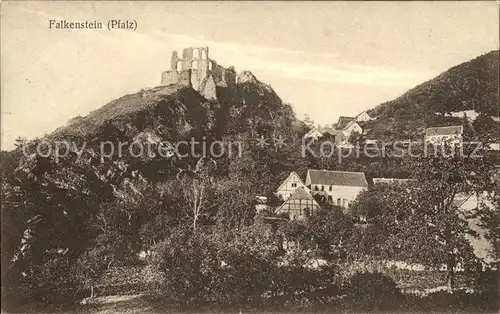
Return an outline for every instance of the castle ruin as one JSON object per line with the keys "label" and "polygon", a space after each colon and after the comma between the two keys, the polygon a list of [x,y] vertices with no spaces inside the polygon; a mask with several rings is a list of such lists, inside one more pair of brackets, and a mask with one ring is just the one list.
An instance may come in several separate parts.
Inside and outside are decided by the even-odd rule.
{"label": "castle ruin", "polygon": [[191,87],[196,90],[207,99],[212,100],[217,100],[216,87],[226,87],[234,85],[236,80],[236,75],[234,67],[225,68],[218,64],[213,60],[209,58],[209,47],[190,47],[183,49],[182,57],[179,57],[177,51],[172,52],[171,62],[169,70],[162,72],[161,85],[179,84]]}

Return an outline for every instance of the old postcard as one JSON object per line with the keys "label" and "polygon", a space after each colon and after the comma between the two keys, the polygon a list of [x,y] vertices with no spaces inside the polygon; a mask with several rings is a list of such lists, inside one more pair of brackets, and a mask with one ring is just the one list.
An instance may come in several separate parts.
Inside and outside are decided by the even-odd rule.
{"label": "old postcard", "polygon": [[499,1],[412,2],[272,2],[203,1],[199,2],[1,1],[1,199],[2,313],[109,313],[222,312],[233,313],[310,312],[499,312],[500,219],[499,6]]}

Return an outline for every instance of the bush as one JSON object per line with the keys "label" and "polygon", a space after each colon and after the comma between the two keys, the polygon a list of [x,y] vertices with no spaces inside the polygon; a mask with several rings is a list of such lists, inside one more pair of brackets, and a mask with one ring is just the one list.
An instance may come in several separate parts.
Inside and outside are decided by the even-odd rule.
{"label": "bush", "polygon": [[357,310],[397,310],[402,300],[402,294],[395,283],[391,278],[380,273],[357,273],[349,278],[345,288],[347,307],[353,308]]}
{"label": "bush", "polygon": [[28,291],[29,295],[25,295],[26,299],[48,304],[56,304],[73,303],[77,288],[70,275],[70,267],[67,258],[64,256],[55,256],[57,257],[52,257],[40,264],[32,266],[27,277]]}
{"label": "bush", "polygon": [[218,277],[218,273],[220,265],[217,260],[216,253],[207,237],[199,233],[193,235],[191,232],[179,230],[164,241],[158,244],[155,249],[155,255],[152,262],[156,269],[164,274],[165,278],[163,286],[163,293],[170,303],[181,308],[198,308],[205,305],[212,298],[209,294],[214,285],[214,280]]}
{"label": "bush", "polygon": [[498,312],[499,307],[496,299],[491,299],[487,293],[483,292],[473,292],[471,293],[464,290],[460,290],[450,294],[448,291],[440,291],[432,293],[424,297],[412,296],[406,296],[405,305],[405,310],[414,311],[451,312],[461,311],[468,312]]}
{"label": "bush", "polygon": [[319,304],[329,304],[338,297],[339,290],[335,267],[322,267],[314,269],[305,266],[305,260],[299,259],[285,262],[280,257],[278,247],[265,234],[254,226],[231,237],[225,238],[218,235],[207,235],[199,232],[194,234],[186,231],[173,232],[171,236],[156,247],[152,266],[163,274],[163,282],[161,286],[166,302],[177,309],[216,310],[234,310],[243,309],[248,310],[294,308],[305,308]]}

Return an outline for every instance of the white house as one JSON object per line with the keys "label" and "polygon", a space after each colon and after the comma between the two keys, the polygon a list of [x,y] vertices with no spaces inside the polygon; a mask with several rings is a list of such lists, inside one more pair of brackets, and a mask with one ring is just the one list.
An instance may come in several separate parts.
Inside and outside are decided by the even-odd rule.
{"label": "white house", "polygon": [[310,139],[317,140],[319,138],[323,137],[323,135],[318,129],[314,128],[311,129],[311,130],[306,133],[303,137],[305,139]]}
{"label": "white house", "polygon": [[335,126],[336,136],[336,144],[340,146],[346,145],[349,138],[353,132],[358,132],[356,133],[363,134],[363,130],[357,122],[356,118],[352,117],[340,116]]}
{"label": "white house", "polygon": [[324,170],[308,170],[305,183],[313,195],[321,195],[325,197],[326,201],[342,207],[347,208],[351,202],[355,199],[361,191],[365,190],[368,186],[366,178],[363,172],[332,171]]}
{"label": "white house", "polygon": [[354,120],[352,120],[352,121],[348,123],[346,127],[343,129],[342,130],[343,138],[347,141],[351,135],[351,134],[355,132],[361,134],[363,133],[363,130],[358,123]]}
{"label": "white house", "polygon": [[332,127],[327,125],[319,128],[314,127],[306,133],[303,137],[305,139],[309,139],[316,140],[320,138],[331,139],[331,138],[335,138],[341,133]]}
{"label": "white house", "polygon": [[294,193],[296,189],[302,187],[306,189],[306,191],[310,191],[309,190],[305,185],[304,183],[298,175],[297,173],[293,172],[290,173],[290,174],[282,183],[278,188],[275,193],[276,196],[284,200],[286,200]]}
{"label": "white house", "polygon": [[366,111],[363,111],[363,112],[359,114],[356,118],[356,121],[361,122],[373,120],[374,119],[370,117]]}
{"label": "white house", "polygon": [[293,193],[281,206],[276,209],[276,214],[287,214],[290,220],[304,220],[307,216],[307,214],[312,214],[321,208],[317,202],[308,191],[306,187],[298,187]]}
{"label": "white house", "polygon": [[427,128],[425,136],[425,142],[427,142],[435,144],[447,142],[451,144],[458,144],[462,142],[463,126],[453,126],[437,127]]}
{"label": "white house", "polygon": [[488,253],[492,248],[491,242],[485,238],[486,230],[481,224],[480,219],[476,214],[479,207],[482,211],[489,210],[496,210],[495,206],[492,202],[488,200],[488,193],[484,192],[480,193],[466,194],[461,193],[457,194],[452,204],[457,207],[463,216],[467,221],[469,227],[477,233],[477,237],[468,235],[466,236],[473,248],[475,255],[479,258],[488,263],[494,261]]}

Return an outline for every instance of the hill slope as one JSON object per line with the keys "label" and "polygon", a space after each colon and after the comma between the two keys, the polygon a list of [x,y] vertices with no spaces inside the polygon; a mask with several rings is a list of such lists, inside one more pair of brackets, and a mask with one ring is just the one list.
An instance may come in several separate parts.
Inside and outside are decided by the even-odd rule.
{"label": "hill slope", "polygon": [[139,132],[149,129],[156,132],[164,128],[177,135],[185,135],[183,130],[192,128],[206,129],[212,126],[211,113],[206,100],[193,89],[177,85],[157,87],[137,93],[124,96],[111,102],[83,117],[72,118],[67,125],[57,129],[48,137],[55,138],[82,137],[87,140],[91,140],[97,137],[101,140],[108,140],[102,133],[106,127],[112,126],[125,133],[132,136]]}
{"label": "hill slope", "polygon": [[[74,147],[73,156],[77,148],[84,148],[79,163],[86,159],[85,170],[94,167],[103,168],[101,172],[110,173],[119,178],[137,171],[148,179],[161,180],[174,177],[179,169],[192,169],[199,159],[190,156],[203,154],[203,148],[201,144],[195,147],[196,152],[192,154],[187,145],[178,146],[188,157],[165,158],[157,155],[150,157],[145,155],[140,158],[132,156],[132,143],[141,142],[151,144],[151,151],[157,151],[164,141],[174,145],[180,142],[202,141],[208,145],[215,140],[222,140],[229,136],[241,136],[246,134],[247,139],[254,139],[259,134],[268,134],[279,130],[288,130],[298,123],[290,106],[284,104],[274,90],[268,85],[260,81],[249,72],[245,72],[235,85],[228,87],[217,87],[218,100],[209,101],[192,88],[174,84],[156,87],[127,95],[108,103],[84,117],[75,117],[63,126],[43,138],[24,143],[33,149],[37,142],[41,140],[50,142],[54,148],[56,141],[71,142]],[[19,148],[11,152],[5,152],[1,169],[3,176],[14,175],[14,169],[37,163],[30,157],[23,158]],[[102,148],[108,148],[114,145],[114,155],[107,158],[105,163],[99,162],[102,156]],[[63,163],[69,166],[77,161],[72,159]],[[121,144],[125,145],[120,149]]]}
{"label": "hill slope", "polygon": [[408,138],[421,138],[426,127],[463,124],[467,129],[471,129],[469,123],[460,115],[462,111],[475,110],[472,135],[480,136],[484,135],[498,139],[498,124],[495,118],[499,116],[499,51],[493,51],[453,67],[436,77],[415,87],[396,99],[383,103],[367,112],[378,119],[367,124],[368,137],[389,140]]}

